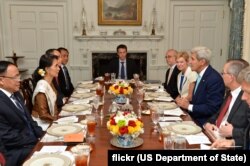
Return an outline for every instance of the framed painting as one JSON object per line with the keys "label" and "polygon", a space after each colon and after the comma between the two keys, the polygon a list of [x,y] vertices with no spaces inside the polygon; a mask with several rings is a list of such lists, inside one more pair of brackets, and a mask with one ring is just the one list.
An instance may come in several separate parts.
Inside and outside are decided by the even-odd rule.
{"label": "framed painting", "polygon": [[98,25],[133,25],[138,26],[142,24],[142,0],[98,0]]}

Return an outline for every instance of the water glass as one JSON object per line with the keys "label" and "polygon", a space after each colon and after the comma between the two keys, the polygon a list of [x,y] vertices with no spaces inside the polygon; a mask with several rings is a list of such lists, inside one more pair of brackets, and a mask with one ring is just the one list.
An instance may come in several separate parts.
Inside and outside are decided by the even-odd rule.
{"label": "water glass", "polygon": [[116,77],[116,73],[111,73],[111,82],[115,82]]}
{"label": "water glass", "polygon": [[174,140],[173,136],[169,135],[167,137],[166,135],[163,139],[164,150],[173,150],[174,148]]}
{"label": "water glass", "polygon": [[90,146],[86,145],[80,145],[78,146],[77,144],[77,152],[74,153],[75,161],[75,166],[87,166],[89,165],[90,153]]}
{"label": "water glass", "polygon": [[186,139],[183,137],[177,136],[176,138],[175,136],[174,143],[174,149],[177,150],[182,150],[186,149]]}

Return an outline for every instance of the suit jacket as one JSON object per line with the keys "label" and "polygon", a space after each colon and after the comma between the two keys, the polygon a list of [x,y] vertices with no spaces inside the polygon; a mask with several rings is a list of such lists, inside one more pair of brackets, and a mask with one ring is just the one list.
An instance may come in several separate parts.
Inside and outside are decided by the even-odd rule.
{"label": "suit jacket", "polygon": [[168,69],[166,73],[164,87],[169,94],[170,94],[173,99],[175,99],[179,94],[177,84],[177,78],[180,71],[177,67],[176,65],[173,71],[168,84],[167,83],[168,77],[170,70],[170,68]]}
{"label": "suit jacket", "polygon": [[57,101],[56,101],[58,109],[60,110],[64,103],[63,104],[63,100],[64,96],[62,92],[59,84],[57,83],[56,78],[53,78],[52,82],[57,92]]}
{"label": "suit jacket", "polygon": [[193,109],[190,113],[191,117],[199,124],[197,125],[203,126],[203,125],[210,117],[218,112],[220,107],[223,102],[224,95],[225,91],[225,86],[222,78],[220,74],[214,69],[209,65],[206,70],[201,79],[196,91],[196,93],[193,92],[192,101],[189,103],[193,104]]}
{"label": "suit jacket", "polygon": [[70,97],[70,96],[72,93],[74,89],[74,87],[71,81],[70,75],[65,73],[67,78],[68,78],[69,84],[69,88],[67,89],[65,76],[63,70],[61,66],[60,65],[60,70],[58,76],[59,84],[61,89],[61,93],[62,92],[64,96],[69,97]]}
{"label": "suit jacket", "polygon": [[[247,103],[241,99],[243,92],[244,91],[241,91],[235,101],[235,102],[232,107],[228,117],[227,122],[231,123],[233,126],[233,130],[232,137],[235,141],[236,145],[243,146],[244,142],[244,133],[246,128],[248,124],[249,123],[247,118],[248,112],[250,109]],[[211,117],[208,121],[209,122],[213,124],[215,124],[220,112],[224,106],[226,102],[226,100],[225,100],[221,107],[219,111]]]}
{"label": "suit jacket", "polygon": [[[244,147],[243,145],[244,150],[250,150],[250,124],[249,123],[245,131],[244,136]],[[250,119],[249,121],[250,122]]]}
{"label": "suit jacket", "polygon": [[[26,120],[23,116],[22,113],[15,105],[8,96],[0,90],[0,137],[5,147],[6,151],[5,156],[7,160],[6,165],[21,165],[22,161],[26,158],[36,143],[37,143],[38,139],[42,137],[44,133],[42,130],[32,118],[29,112],[25,106],[22,96],[19,92],[15,93],[16,96],[19,100],[26,113]],[[30,123],[31,130],[33,131],[34,135],[30,135],[30,131],[29,127],[26,123]]]}
{"label": "suit jacket", "polygon": [[[139,67],[137,67],[134,61],[134,60],[127,58],[126,61],[126,67],[127,79],[131,79],[133,78],[133,74],[138,73],[136,74],[140,74],[139,71]],[[120,59],[116,58],[112,60],[111,61],[108,66],[107,72],[110,73],[116,73],[116,78],[118,78],[119,72],[119,60]]]}

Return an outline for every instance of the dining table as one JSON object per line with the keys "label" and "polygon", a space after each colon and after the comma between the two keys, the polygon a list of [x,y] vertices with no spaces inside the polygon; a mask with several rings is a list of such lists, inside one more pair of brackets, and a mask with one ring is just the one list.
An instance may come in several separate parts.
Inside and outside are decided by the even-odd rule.
{"label": "dining table", "polygon": [[[154,132],[153,125],[150,114],[141,114],[141,120],[143,123],[144,132],[138,136],[143,140],[138,146],[132,147],[124,147],[122,148],[111,143],[113,136],[107,128],[107,122],[110,117],[110,107],[113,102],[114,96],[106,90],[103,95],[103,103],[98,109],[99,115],[96,121],[97,122],[96,126],[95,135],[91,142],[92,152],[91,150],[89,165],[92,166],[99,166],[108,165],[108,151],[111,150],[164,150],[163,145],[162,137],[160,132]],[[48,146],[52,145],[56,146],[65,145],[67,146],[66,151],[70,151],[71,147],[77,145],[73,143],[66,143],[62,141],[50,142],[39,141],[34,148],[26,160],[30,159],[35,152],[40,151],[43,146]],[[133,106],[133,111],[137,114],[138,109],[139,107],[138,103],[136,99],[136,94],[134,93],[129,96],[129,103]],[[185,147],[188,149],[200,149],[200,144],[192,144],[192,145],[187,142]],[[181,115],[181,119],[184,121],[192,121],[192,119],[186,111],[185,115]],[[148,105],[148,101],[143,101],[141,109],[149,109]],[[76,115],[78,118],[78,122],[84,120],[86,115]],[[68,104],[75,100],[68,99]],[[82,141],[86,143],[86,138]],[[205,131],[201,131],[206,135]],[[60,119],[60,113],[58,117]],[[211,140],[211,138],[207,137]],[[160,125],[159,128],[160,130]]]}

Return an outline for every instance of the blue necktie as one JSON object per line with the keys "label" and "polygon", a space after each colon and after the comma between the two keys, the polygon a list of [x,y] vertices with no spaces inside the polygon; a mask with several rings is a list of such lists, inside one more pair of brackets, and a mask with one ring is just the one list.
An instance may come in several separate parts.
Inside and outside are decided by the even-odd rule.
{"label": "blue necktie", "polygon": [[201,77],[202,76],[198,75],[198,79],[197,77],[195,88],[194,93],[195,94],[201,79]]}
{"label": "blue necktie", "polygon": [[19,101],[15,96],[13,93],[10,97],[14,102],[15,104],[19,111],[20,110],[21,111],[23,118],[24,118],[27,125],[29,129],[31,135],[35,137],[35,135],[31,126],[30,122],[27,117],[26,113],[22,105]]}
{"label": "blue necktie", "polygon": [[125,75],[124,62],[121,62],[121,79],[125,79]]}
{"label": "blue necktie", "polygon": [[180,85],[179,89],[180,89],[181,92],[182,90],[183,84],[184,76],[185,75],[181,75]]}
{"label": "blue necktie", "polygon": [[64,74],[65,77],[66,89],[69,89],[69,74],[66,66],[63,66]]}

